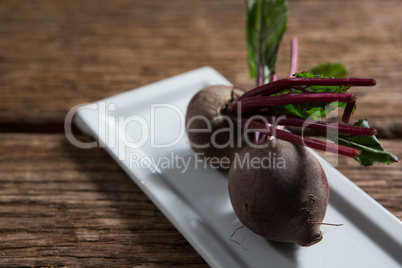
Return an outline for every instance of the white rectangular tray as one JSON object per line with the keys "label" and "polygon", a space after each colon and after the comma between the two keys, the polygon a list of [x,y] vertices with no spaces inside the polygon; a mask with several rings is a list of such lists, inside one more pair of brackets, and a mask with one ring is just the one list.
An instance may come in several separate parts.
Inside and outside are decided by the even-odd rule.
{"label": "white rectangular tray", "polygon": [[[216,84],[230,85],[230,82],[210,67],[204,67],[99,101],[80,108],[76,115],[75,124],[84,132],[94,137],[156,205],[206,261],[211,267],[380,267],[402,267],[402,225],[400,221],[324,160],[317,156],[324,168],[330,185],[330,200],[325,222],[334,223],[344,223],[342,227],[321,226],[325,238],[320,243],[308,248],[303,248],[293,244],[269,242],[245,228],[239,230],[231,237],[235,230],[242,225],[232,210],[227,190],[227,179],[225,174],[210,168],[204,168],[191,149],[186,139],[183,120],[189,100],[197,91],[206,86]],[[175,145],[164,148],[156,148],[170,143]],[[182,161],[190,161],[186,170]],[[136,144],[138,148],[131,148]]]}

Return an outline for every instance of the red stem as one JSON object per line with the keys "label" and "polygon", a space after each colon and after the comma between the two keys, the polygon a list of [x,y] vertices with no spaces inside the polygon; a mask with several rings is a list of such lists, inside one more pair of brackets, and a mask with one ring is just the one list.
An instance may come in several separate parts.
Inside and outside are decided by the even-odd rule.
{"label": "red stem", "polygon": [[342,123],[343,121],[346,125],[348,123],[353,112],[353,110],[356,104],[356,100],[351,100],[353,101],[348,102],[344,110],[344,112],[342,116]]}
{"label": "red stem", "polygon": [[255,112],[264,108],[271,106],[280,106],[289,104],[312,103],[328,103],[336,101],[343,102],[348,102],[355,99],[355,97],[353,94],[345,93],[312,93],[306,94],[294,93],[289,94],[285,94],[274,96],[267,96],[269,97],[262,96],[254,97],[250,97],[241,101],[233,103],[230,109],[233,114],[237,113],[239,109],[237,109],[240,105],[240,111],[245,114]]}
{"label": "red stem", "polygon": [[261,1],[260,4],[260,26],[259,37],[258,54],[259,56],[257,82],[257,86],[260,86],[264,84],[264,75],[263,56],[262,50],[263,34],[263,24],[264,26],[263,20],[264,16],[263,15],[263,5],[264,1]]}
{"label": "red stem", "polygon": [[247,92],[239,97],[237,101],[243,100],[250,97],[254,97],[260,95],[269,95],[280,92],[281,90],[290,88],[293,86],[298,86],[302,85],[306,86],[310,86],[314,85],[319,86],[374,86],[377,82],[373,79],[347,78],[308,78],[290,77],[277,80],[255,88]]}
{"label": "red stem", "polygon": [[326,151],[355,158],[362,152],[357,149],[335,144],[320,141],[304,137],[285,131],[274,128],[255,121],[242,120],[242,124],[247,128],[248,124],[250,129],[258,129],[259,132],[269,135],[274,136],[279,139],[283,140],[300,145],[323,151]]}
{"label": "red stem", "polygon": [[323,135],[329,131],[359,136],[371,136],[376,134],[376,130],[372,128],[366,128],[346,125],[326,122],[309,120],[302,118],[280,117],[268,116],[264,116],[269,123],[276,125],[294,126],[295,127],[309,128],[316,131],[324,131]]}
{"label": "red stem", "polygon": [[290,72],[289,76],[291,76],[296,73],[297,73],[298,65],[298,39],[295,37],[293,37],[291,41],[291,59],[290,68]]}

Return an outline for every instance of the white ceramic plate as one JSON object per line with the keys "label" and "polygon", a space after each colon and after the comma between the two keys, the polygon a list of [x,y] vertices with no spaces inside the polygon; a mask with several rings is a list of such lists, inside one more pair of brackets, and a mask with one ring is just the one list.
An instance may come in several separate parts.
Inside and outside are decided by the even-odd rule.
{"label": "white ceramic plate", "polygon": [[[233,212],[227,192],[227,180],[225,174],[211,168],[204,168],[189,146],[185,136],[183,117],[191,97],[204,86],[215,84],[231,84],[211,67],[205,67],[117,95],[83,107],[77,113],[75,123],[82,131],[94,137],[156,205],[206,261],[211,267],[372,267],[402,267],[402,225],[400,221],[324,160],[317,156],[324,168],[328,178],[330,187],[330,200],[325,222],[334,223],[344,223],[342,227],[321,226],[325,238],[320,243],[308,248],[303,248],[291,243],[276,243],[267,241],[245,228],[240,229],[232,236],[235,230],[242,225]],[[155,148],[155,144],[164,145],[175,142],[175,145],[164,148]],[[182,161],[190,161],[186,169]]]}

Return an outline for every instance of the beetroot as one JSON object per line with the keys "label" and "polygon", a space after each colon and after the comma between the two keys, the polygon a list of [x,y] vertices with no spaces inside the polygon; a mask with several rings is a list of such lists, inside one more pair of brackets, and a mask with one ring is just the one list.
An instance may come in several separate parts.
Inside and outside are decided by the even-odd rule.
{"label": "beetroot", "polygon": [[244,147],[245,143],[243,142],[238,143],[238,129],[234,121],[234,117],[228,113],[228,109],[232,102],[244,93],[242,90],[229,86],[217,85],[205,87],[201,90],[193,97],[188,106],[186,117],[186,131],[188,139],[193,150],[197,153],[203,154],[206,159],[216,158],[221,160],[224,156],[230,160],[233,159],[235,153],[239,151]]}
{"label": "beetroot", "polygon": [[[374,79],[360,78],[346,78],[346,70],[341,64],[330,64],[320,65],[312,71],[298,72],[298,42],[296,38],[292,38],[290,76],[279,80],[276,71],[276,59],[280,43],[286,28],[288,10],[286,1],[247,0],[246,29],[248,60],[251,78],[255,78],[257,87],[246,92],[227,86],[210,86],[203,89],[194,96],[189,104],[186,116],[186,133],[192,148],[196,153],[201,153],[210,164],[218,162],[223,169],[222,163],[231,163],[229,174],[229,194],[235,212],[244,225],[256,233],[270,240],[288,242],[295,242],[302,246],[310,246],[322,240],[320,228],[327,209],[329,191],[325,173],[317,160],[304,146],[354,158],[362,165],[369,166],[376,162],[388,164],[399,161],[396,156],[385,151],[375,136],[376,130],[370,127],[366,119],[361,119],[352,125],[347,125],[356,107],[356,95],[347,92],[352,86],[373,86],[377,83]],[[326,116],[338,108],[344,109],[340,123],[328,122]],[[304,129],[309,129],[332,142],[328,142],[304,136]],[[298,127],[298,132],[294,133],[284,130],[285,127]],[[274,137],[274,141],[266,141]]]}
{"label": "beetroot", "polygon": [[263,148],[255,148],[251,146],[243,149],[233,162],[229,172],[229,193],[231,202],[235,212],[242,223],[251,230],[269,240],[284,242],[295,242],[302,246],[310,246],[322,240],[322,234],[320,230],[320,224],[325,216],[329,195],[327,179],[325,174],[317,159],[304,147],[280,140],[274,140],[262,143],[267,146]]}

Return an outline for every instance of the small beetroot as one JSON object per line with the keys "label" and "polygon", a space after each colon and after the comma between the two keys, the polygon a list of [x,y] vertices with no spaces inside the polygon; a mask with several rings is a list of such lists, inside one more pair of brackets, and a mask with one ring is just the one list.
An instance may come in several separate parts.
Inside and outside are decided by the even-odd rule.
{"label": "small beetroot", "polygon": [[304,147],[280,140],[263,142],[264,148],[256,148],[251,146],[243,149],[233,162],[229,172],[229,193],[231,202],[236,214],[242,223],[251,230],[269,240],[284,242],[295,242],[302,246],[310,246],[322,240],[322,234],[320,230],[320,225],[326,213],[329,193],[326,175],[317,159]]}
{"label": "small beetroot", "polygon": [[[226,156],[230,161],[234,156],[234,154],[242,149],[238,144],[237,140],[238,136],[234,116],[228,113],[228,109],[232,102],[245,92],[230,86],[218,85],[205,87],[201,90],[191,99],[186,115],[186,131],[188,139],[193,150],[197,153],[201,153],[207,158],[215,157],[219,159]],[[241,141],[240,145],[244,147],[245,143]]]}

